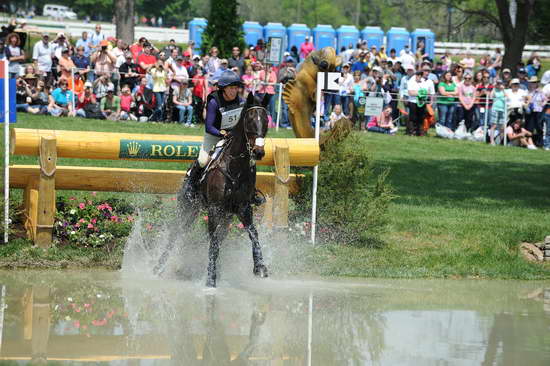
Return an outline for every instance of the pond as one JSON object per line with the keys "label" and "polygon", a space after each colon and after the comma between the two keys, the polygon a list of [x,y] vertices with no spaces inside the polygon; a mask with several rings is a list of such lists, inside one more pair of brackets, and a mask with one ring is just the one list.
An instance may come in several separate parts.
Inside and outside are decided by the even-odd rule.
{"label": "pond", "polygon": [[550,282],[458,280],[396,280],[297,278],[271,278],[263,280],[250,278],[224,279],[217,290],[204,290],[203,281],[163,280],[137,274],[125,275],[121,272],[95,271],[1,271],[0,276],[1,297],[0,312],[1,338],[0,365],[49,364],[54,365],[323,365],[550,365]]}

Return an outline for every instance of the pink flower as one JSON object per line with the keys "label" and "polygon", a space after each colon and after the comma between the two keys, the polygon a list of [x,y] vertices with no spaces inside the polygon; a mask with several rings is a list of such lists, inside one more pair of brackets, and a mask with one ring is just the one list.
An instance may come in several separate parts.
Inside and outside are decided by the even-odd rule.
{"label": "pink flower", "polygon": [[112,317],[115,313],[114,309],[113,311],[108,312],[106,316],[108,317],[106,318],[112,318]]}
{"label": "pink flower", "polygon": [[70,197],[69,200],[72,200],[70,201],[75,200],[77,199],[74,197]]}
{"label": "pink flower", "polygon": [[128,216],[127,219],[127,221],[131,222],[135,220],[134,219],[132,216]]}
{"label": "pink flower", "polygon": [[77,319],[77,321],[73,322],[73,326],[76,328],[80,328],[80,323]]}
{"label": "pink flower", "polygon": [[77,229],[78,228],[80,227],[80,224],[78,223],[74,225]]}
{"label": "pink flower", "polygon": [[92,225],[93,224],[96,224],[97,220],[95,218],[91,220]]}
{"label": "pink flower", "polygon": [[86,205],[85,203],[80,203],[79,206],[80,209],[84,209]]}
{"label": "pink flower", "polygon": [[176,197],[171,197],[171,200],[174,201],[176,200]]}
{"label": "pink flower", "polygon": [[91,194],[92,196],[96,196],[97,194],[94,190]]}
{"label": "pink flower", "polygon": [[203,217],[204,221],[208,221],[208,216],[205,216]]}
{"label": "pink flower", "polygon": [[118,221],[118,217],[116,215],[112,215],[110,218],[110,219],[112,222],[116,222]]}
{"label": "pink flower", "polygon": [[80,312],[81,310],[81,308],[79,307],[75,309],[76,312]]}
{"label": "pink flower", "polygon": [[244,229],[244,225],[241,223],[240,223],[236,226],[240,229]]}
{"label": "pink flower", "polygon": [[92,325],[97,326],[102,326],[106,324],[107,323],[107,319],[103,318],[102,320],[94,320],[92,321]]}
{"label": "pink flower", "polygon": [[91,307],[91,304],[86,303],[85,302],[84,307],[87,308]]}
{"label": "pink flower", "polygon": [[81,223],[85,223],[85,219],[81,218],[78,222]]}
{"label": "pink flower", "polygon": [[89,223],[87,226],[88,229],[93,229],[94,228],[93,224]]}

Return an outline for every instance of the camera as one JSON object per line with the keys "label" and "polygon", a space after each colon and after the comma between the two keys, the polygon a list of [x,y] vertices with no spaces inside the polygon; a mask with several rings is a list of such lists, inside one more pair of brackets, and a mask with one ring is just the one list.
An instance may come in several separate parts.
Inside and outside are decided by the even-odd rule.
{"label": "camera", "polygon": [[107,46],[103,46],[101,47],[102,51],[106,51],[107,50]]}

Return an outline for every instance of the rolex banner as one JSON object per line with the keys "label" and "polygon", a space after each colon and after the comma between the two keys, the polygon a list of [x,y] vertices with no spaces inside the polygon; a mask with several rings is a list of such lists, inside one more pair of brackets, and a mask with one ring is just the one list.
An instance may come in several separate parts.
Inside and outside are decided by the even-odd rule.
{"label": "rolex banner", "polygon": [[184,141],[180,142],[176,141],[146,140],[120,139],[120,147],[119,158],[130,159],[157,159],[161,160],[165,159],[170,160],[192,160],[197,158],[202,144],[201,142],[193,141]]}

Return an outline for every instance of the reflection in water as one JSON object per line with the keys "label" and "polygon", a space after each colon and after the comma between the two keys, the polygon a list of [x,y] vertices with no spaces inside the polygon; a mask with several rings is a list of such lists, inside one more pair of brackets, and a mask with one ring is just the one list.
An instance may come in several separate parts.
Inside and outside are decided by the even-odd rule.
{"label": "reflection in water", "polygon": [[6,290],[0,302],[5,304],[1,329],[0,364],[96,364],[116,366],[197,365],[307,365],[311,355],[311,365],[442,365],[546,365],[550,364],[550,285],[532,282],[434,281],[310,281],[244,281],[210,292],[195,283],[144,278],[122,279],[118,272],[32,272],[0,272],[0,283]]}

